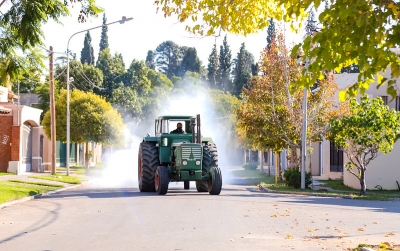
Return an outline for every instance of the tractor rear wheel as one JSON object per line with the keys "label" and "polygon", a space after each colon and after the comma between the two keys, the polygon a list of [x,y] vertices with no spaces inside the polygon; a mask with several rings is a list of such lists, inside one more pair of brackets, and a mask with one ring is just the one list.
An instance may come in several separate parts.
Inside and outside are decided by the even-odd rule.
{"label": "tractor rear wheel", "polygon": [[155,188],[156,192],[160,195],[164,195],[167,193],[168,189],[169,181],[169,177],[168,170],[166,166],[158,166],[155,175]]}
{"label": "tractor rear wheel", "polygon": [[219,167],[212,167],[210,171],[210,181],[208,181],[208,190],[210,195],[219,195],[221,191],[222,185],[222,175],[221,171]]}
{"label": "tractor rear wheel", "polygon": [[156,169],[159,164],[158,150],[156,145],[152,143],[148,142],[142,142],[139,147],[138,162],[138,180],[139,190],[142,192],[155,192],[155,173]]}
{"label": "tractor rear wheel", "polygon": [[184,181],[184,189],[186,190],[190,189],[190,181]]}
{"label": "tractor rear wheel", "polygon": [[[203,147],[203,152],[202,171],[202,175],[204,176],[211,171],[211,167],[217,167],[218,165],[218,155],[216,146],[213,142],[209,142],[204,146]],[[200,180],[202,181],[196,181],[196,187],[198,192],[209,192],[208,187],[208,182],[206,181]]]}

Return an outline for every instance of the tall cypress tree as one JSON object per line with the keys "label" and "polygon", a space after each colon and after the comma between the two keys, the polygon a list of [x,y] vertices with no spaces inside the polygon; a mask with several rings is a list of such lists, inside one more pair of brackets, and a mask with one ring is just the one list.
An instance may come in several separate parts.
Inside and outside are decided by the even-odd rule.
{"label": "tall cypress tree", "polygon": [[240,50],[237,55],[237,59],[236,57],[234,61],[235,63],[235,67],[233,72],[234,74],[233,89],[231,93],[236,96],[239,97],[242,91],[242,88],[247,86],[248,79],[252,76],[252,68],[254,68],[254,57],[251,53],[247,51],[245,47],[245,43],[242,43]]}
{"label": "tall cypress tree", "polygon": [[81,51],[81,58],[80,60],[82,64],[86,63],[90,65],[93,65],[95,61],[93,45],[92,47],[91,43],[92,39],[90,34],[89,31],[88,31],[85,36],[84,42],[84,46],[82,50]]}
{"label": "tall cypress tree", "polygon": [[[107,26],[103,26],[102,29],[100,42],[99,47],[99,55],[100,53],[100,52],[107,48],[109,48],[108,38],[107,31],[108,33],[108,28]],[[105,13],[103,15],[103,25],[106,24],[107,20]]]}
{"label": "tall cypress tree", "polygon": [[211,54],[209,56],[208,61],[208,69],[207,67],[208,72],[207,76],[211,87],[214,88],[218,87],[217,86],[217,74],[219,66],[219,61],[217,49],[216,44],[214,44]]}
{"label": "tall cypress tree", "polygon": [[271,44],[272,40],[275,40],[275,24],[273,19],[271,18],[269,22],[268,28],[267,31],[267,45],[268,51],[271,47]]}
{"label": "tall cypress tree", "polygon": [[152,50],[148,50],[147,56],[146,57],[146,61],[145,61],[147,66],[152,69],[154,70],[155,68],[154,56],[154,52]]}
{"label": "tall cypress tree", "polygon": [[231,71],[232,61],[232,56],[230,48],[228,44],[227,38],[226,34],[223,41],[223,45],[220,46],[219,65],[217,75],[218,80],[217,81],[217,85],[218,83],[220,89],[226,91],[232,91],[232,83],[230,75]]}

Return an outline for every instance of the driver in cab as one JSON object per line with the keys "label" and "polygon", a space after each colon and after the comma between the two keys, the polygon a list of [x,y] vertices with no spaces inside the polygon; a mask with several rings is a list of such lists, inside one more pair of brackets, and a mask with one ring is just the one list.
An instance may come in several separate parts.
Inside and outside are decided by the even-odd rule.
{"label": "driver in cab", "polygon": [[169,133],[173,134],[178,134],[176,133],[184,134],[185,132],[182,128],[182,123],[178,122],[180,123],[177,123],[177,128]]}

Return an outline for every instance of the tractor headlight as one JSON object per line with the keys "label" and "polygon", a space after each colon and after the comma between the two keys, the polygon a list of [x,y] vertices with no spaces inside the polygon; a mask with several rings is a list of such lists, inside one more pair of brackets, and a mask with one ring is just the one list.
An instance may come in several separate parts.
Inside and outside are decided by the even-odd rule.
{"label": "tractor headlight", "polygon": [[188,163],[185,159],[183,162],[182,160],[182,163],[185,167]]}
{"label": "tractor headlight", "polygon": [[162,146],[168,146],[168,138],[163,138],[162,142]]}
{"label": "tractor headlight", "polygon": [[200,165],[201,161],[200,160],[196,160],[195,164],[196,162],[196,165]]}

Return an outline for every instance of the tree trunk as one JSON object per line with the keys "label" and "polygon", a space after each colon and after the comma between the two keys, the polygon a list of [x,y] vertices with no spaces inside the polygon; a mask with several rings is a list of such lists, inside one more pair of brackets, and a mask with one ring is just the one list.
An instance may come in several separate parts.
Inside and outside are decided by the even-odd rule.
{"label": "tree trunk", "polygon": [[299,166],[299,158],[297,152],[297,148],[293,146],[291,146],[290,149],[290,159],[289,157],[290,165],[288,166],[292,167]]}
{"label": "tree trunk", "polygon": [[268,176],[272,175],[271,174],[270,169],[271,171],[271,154],[269,149],[268,151]]}
{"label": "tree trunk", "polygon": [[366,193],[366,186],[365,175],[365,171],[363,167],[361,170],[361,177],[359,178],[360,180],[361,189],[360,191],[360,195],[365,195]]}
{"label": "tree trunk", "polygon": [[246,163],[246,148],[242,148],[244,149],[243,156],[243,165],[247,164]]}
{"label": "tree trunk", "polygon": [[89,174],[89,142],[86,142],[85,147],[85,170],[86,174]]}
{"label": "tree trunk", "polygon": [[259,155],[260,161],[259,159],[260,165],[260,172],[263,173],[264,173],[264,153],[263,151],[259,151]]}

